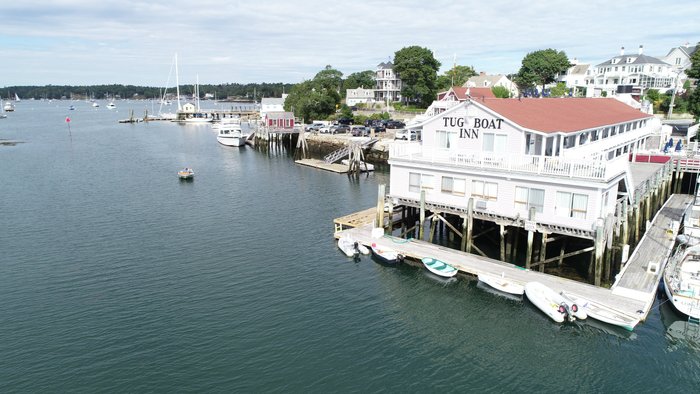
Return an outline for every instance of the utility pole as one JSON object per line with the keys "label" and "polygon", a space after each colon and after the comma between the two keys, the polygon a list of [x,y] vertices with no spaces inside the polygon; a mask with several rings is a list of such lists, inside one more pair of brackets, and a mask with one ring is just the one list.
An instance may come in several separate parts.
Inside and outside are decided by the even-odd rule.
{"label": "utility pole", "polygon": [[666,118],[669,119],[671,118],[673,111],[674,104],[676,92],[677,92],[678,81],[679,79],[680,73],[682,73],[682,70],[679,70],[674,81],[673,92],[672,94],[668,112]]}

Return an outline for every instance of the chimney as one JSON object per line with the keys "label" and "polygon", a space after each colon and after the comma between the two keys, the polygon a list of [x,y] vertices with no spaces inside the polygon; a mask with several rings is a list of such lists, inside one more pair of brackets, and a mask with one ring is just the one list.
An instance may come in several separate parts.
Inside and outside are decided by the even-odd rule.
{"label": "chimney", "polygon": [[624,46],[622,46],[620,52],[620,56],[624,56]]}
{"label": "chimney", "polygon": [[484,76],[487,74],[485,72],[481,71],[480,73],[479,71],[479,76]]}
{"label": "chimney", "polygon": [[643,53],[643,45],[640,45],[639,48],[639,55],[642,55]]}

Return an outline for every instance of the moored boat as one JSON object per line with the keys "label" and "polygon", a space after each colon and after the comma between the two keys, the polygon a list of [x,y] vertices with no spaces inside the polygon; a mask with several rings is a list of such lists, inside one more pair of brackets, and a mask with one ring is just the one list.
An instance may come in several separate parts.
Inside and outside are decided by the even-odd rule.
{"label": "moored boat", "polygon": [[563,297],[550,288],[539,282],[528,282],[525,286],[525,293],[530,301],[531,302],[546,315],[556,322],[562,323],[566,320],[572,321],[574,318],[572,314],[570,314],[569,309]]}
{"label": "moored boat", "polygon": [[338,247],[346,256],[351,257],[356,257],[360,254],[369,254],[369,249],[357,241],[353,239],[347,235],[342,235],[338,240]]}
{"label": "moored boat", "polygon": [[398,262],[403,260],[404,257],[395,250],[393,249],[380,246],[375,243],[371,243],[371,250],[374,256],[380,261],[387,264],[394,264]]}
{"label": "moored boat", "polygon": [[217,141],[223,145],[228,146],[238,146],[236,147],[244,146],[247,136],[243,134],[240,124],[236,123],[223,123],[215,126],[215,130],[219,131],[218,132],[217,137]]}
{"label": "moored boat", "polygon": [[497,276],[486,274],[478,274],[478,280],[491,287],[502,292],[517,295],[523,295],[525,290],[524,286],[517,283],[505,277],[502,272],[501,276]]}
{"label": "moored boat", "polygon": [[458,271],[456,268],[449,264],[434,258],[428,257],[424,257],[422,261],[425,267],[431,272],[439,276],[446,277],[452,277],[456,275]]}
{"label": "moored boat", "polygon": [[563,291],[559,293],[564,299],[568,307],[570,312],[575,318],[579,320],[583,320],[587,318],[587,302]]}
{"label": "moored boat", "polygon": [[190,168],[185,167],[187,168],[185,168],[179,171],[178,172],[178,177],[183,180],[188,180],[193,179],[194,175],[194,171]]}
{"label": "moored boat", "polygon": [[[588,300],[584,300],[579,297],[578,296],[577,301],[585,305],[585,309],[588,317],[609,324],[621,327],[631,332],[635,326],[639,323],[641,317],[631,316],[604,305]],[[569,297],[574,297],[564,291],[563,294]]]}
{"label": "moored boat", "polygon": [[665,269],[663,277],[665,293],[674,307],[681,313],[695,319],[700,319],[700,245],[685,247],[680,247],[669,261]]}

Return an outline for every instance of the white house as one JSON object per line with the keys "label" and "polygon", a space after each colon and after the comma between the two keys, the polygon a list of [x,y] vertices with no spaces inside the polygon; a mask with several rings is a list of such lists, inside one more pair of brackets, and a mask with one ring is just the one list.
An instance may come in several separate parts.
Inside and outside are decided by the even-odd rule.
{"label": "white house", "polygon": [[349,106],[354,106],[361,103],[374,103],[375,91],[376,90],[372,89],[356,88],[358,89],[346,89],[346,104]]}
{"label": "white house", "polygon": [[643,46],[640,46],[637,54],[625,55],[624,47],[621,48],[620,55],[589,69],[586,79],[587,97],[600,96],[605,92],[607,96],[616,93],[634,93],[639,94],[643,90],[656,89],[663,93],[673,88],[678,77],[678,73],[673,66],[656,57],[648,56],[643,54]]}
{"label": "white house", "polygon": [[465,84],[463,84],[463,87],[492,88],[496,86],[500,86],[506,88],[510,92],[512,97],[518,96],[518,90],[516,85],[509,79],[504,75],[499,74],[493,75],[488,75],[484,72],[480,72],[479,76],[473,76],[469,78]]}
{"label": "white house", "polygon": [[576,91],[580,89],[585,88],[586,84],[586,77],[591,66],[590,64],[579,63],[575,57],[571,62],[572,66],[567,69],[566,73],[560,75],[557,79],[560,82],[564,82],[567,88],[573,89]]}
{"label": "white house", "polygon": [[284,104],[285,100],[288,95],[284,93],[281,98],[270,98],[266,97],[261,99],[260,112],[260,117],[264,119],[266,114],[273,112],[284,112]]}
{"label": "white house", "polygon": [[674,48],[673,47],[663,59],[666,63],[671,64],[678,74],[678,82],[677,89],[681,90],[684,83],[688,78],[685,72],[692,64],[690,59],[700,46],[698,45],[690,46],[687,42],[685,45]]}
{"label": "white house", "polygon": [[375,101],[381,102],[390,101],[401,101],[401,96],[402,82],[399,75],[394,72],[392,62],[387,62],[385,63],[380,63],[375,71],[376,89],[374,93]]}
{"label": "white house", "polygon": [[643,146],[647,138],[661,129],[659,121],[612,98],[488,99],[472,99],[460,102],[413,127],[422,127],[422,142],[393,143],[390,148],[390,196],[396,203],[414,207],[419,205],[421,191],[425,191],[426,206],[457,214],[466,212],[471,197],[475,216],[488,220],[521,226],[533,207],[538,229],[593,239],[599,219],[615,213],[617,198],[634,199],[635,185],[629,162],[630,154]]}

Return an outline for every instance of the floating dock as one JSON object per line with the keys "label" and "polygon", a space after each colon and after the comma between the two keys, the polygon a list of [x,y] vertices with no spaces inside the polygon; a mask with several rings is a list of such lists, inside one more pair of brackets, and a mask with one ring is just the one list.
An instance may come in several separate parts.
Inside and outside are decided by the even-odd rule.
{"label": "floating dock", "polygon": [[325,161],[316,159],[303,159],[295,161],[295,163],[316,168],[337,173],[346,173],[349,171],[349,167],[346,165],[335,163],[326,163]]}
{"label": "floating dock", "polygon": [[[680,221],[686,209],[692,200],[692,196],[676,194],[671,196],[654,218],[647,231],[618,276],[613,288],[600,287],[536,271],[528,270],[515,265],[415,239],[405,239],[388,235],[377,238],[372,237],[373,222],[376,215],[376,208],[372,208],[335,219],[336,238],[346,233],[364,245],[376,244],[383,247],[391,248],[416,261],[429,256],[450,263],[463,273],[476,276],[483,274],[498,276],[503,275],[516,283],[524,285],[528,282],[535,281],[542,283],[557,292],[564,291],[586,300],[607,306],[622,314],[644,320],[650,311],[664,266],[674,244],[678,229],[673,223]],[[398,215],[394,214],[392,219],[396,220]]]}

